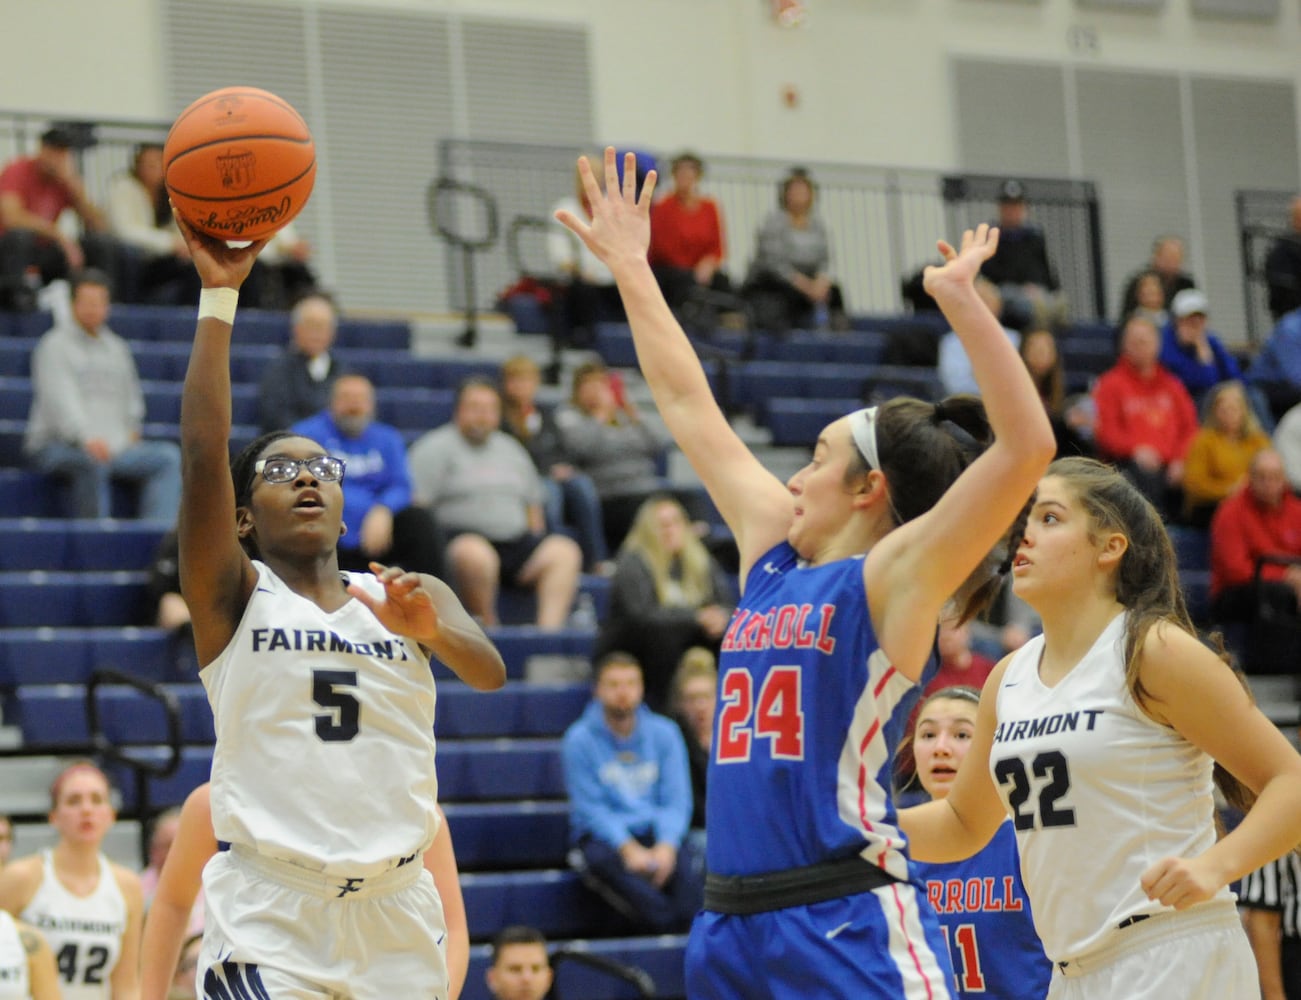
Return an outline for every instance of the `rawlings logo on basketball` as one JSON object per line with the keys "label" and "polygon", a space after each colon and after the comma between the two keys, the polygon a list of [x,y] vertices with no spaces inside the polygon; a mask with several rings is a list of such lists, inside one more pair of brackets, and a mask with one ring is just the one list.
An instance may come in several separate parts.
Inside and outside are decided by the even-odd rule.
{"label": "rawlings logo on basketball", "polygon": [[215,109],[217,116],[213,121],[214,126],[227,126],[243,122],[245,118],[242,109],[243,102],[241,98],[232,96],[223,98],[216,102]]}
{"label": "rawlings logo on basketball", "polygon": [[239,193],[248,190],[254,181],[254,170],[257,158],[250,152],[232,152],[218,155],[216,159],[223,189],[235,193]]}
{"label": "rawlings logo on basketball", "polygon": [[211,211],[206,215],[195,220],[191,223],[205,232],[223,237],[239,237],[251,229],[256,230],[286,222],[295,214],[292,199],[286,195],[277,203],[265,205],[251,205],[237,210],[231,209],[220,215],[215,211]]}

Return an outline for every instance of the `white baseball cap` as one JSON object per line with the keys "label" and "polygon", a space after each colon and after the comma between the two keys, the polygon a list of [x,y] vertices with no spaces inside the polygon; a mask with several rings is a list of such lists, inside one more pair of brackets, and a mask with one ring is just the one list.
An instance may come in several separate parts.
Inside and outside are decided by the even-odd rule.
{"label": "white baseball cap", "polygon": [[1190,288],[1178,292],[1174,297],[1171,304],[1171,313],[1177,318],[1184,318],[1195,314],[1208,315],[1208,298],[1200,289]]}

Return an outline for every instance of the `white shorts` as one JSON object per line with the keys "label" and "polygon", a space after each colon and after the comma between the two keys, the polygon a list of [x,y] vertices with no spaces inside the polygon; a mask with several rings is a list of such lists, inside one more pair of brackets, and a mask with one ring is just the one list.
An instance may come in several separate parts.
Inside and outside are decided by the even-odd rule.
{"label": "white shorts", "polygon": [[236,848],[214,855],[203,871],[207,922],[197,972],[200,996],[236,1000],[390,1000],[398,996],[415,1000],[446,1000],[448,989],[445,925],[441,900],[418,855],[409,863],[367,879],[341,880]]}
{"label": "white shorts", "polygon": [[1259,997],[1259,982],[1255,958],[1232,902],[1217,902],[1189,911],[1160,913],[1118,932],[1113,942],[1092,953],[1055,966],[1047,1000],[1191,1000],[1223,1000]]}

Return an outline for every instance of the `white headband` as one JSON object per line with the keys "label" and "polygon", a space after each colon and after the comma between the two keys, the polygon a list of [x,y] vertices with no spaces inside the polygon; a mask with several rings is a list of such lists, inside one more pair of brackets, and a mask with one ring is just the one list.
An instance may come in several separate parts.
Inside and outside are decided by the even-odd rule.
{"label": "white headband", "polygon": [[873,406],[858,410],[848,416],[850,428],[855,444],[871,469],[880,470],[880,462],[878,454],[875,427],[877,407]]}

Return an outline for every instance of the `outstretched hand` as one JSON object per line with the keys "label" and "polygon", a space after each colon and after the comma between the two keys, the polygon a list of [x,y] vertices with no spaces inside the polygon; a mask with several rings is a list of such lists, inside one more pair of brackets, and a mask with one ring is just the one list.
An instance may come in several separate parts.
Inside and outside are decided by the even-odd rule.
{"label": "outstretched hand", "polygon": [[619,181],[614,147],[607,147],[604,153],[604,193],[586,156],[578,159],[578,171],[592,216],[590,224],[567,211],[556,211],[555,218],[576,234],[591,251],[613,271],[621,260],[646,260],[650,237],[649,212],[657,175],[654,169],[647,174],[640,197],[636,195],[635,155],[630,152],[625,155],[622,186]]}
{"label": "outstretched hand", "polygon": [[960,250],[955,250],[953,246],[943,240],[938,241],[937,246],[945,262],[942,266],[927,266],[923,273],[923,284],[926,292],[937,299],[946,293],[971,286],[983,263],[993,257],[998,248],[999,229],[982,223],[974,231],[966,230],[963,235]]}
{"label": "outstretched hand", "polygon": [[350,595],[368,607],[382,625],[390,631],[412,639],[426,646],[432,645],[439,632],[439,617],[429,593],[424,589],[420,573],[406,571],[398,567],[388,567],[372,561],[368,566],[385,588],[384,598],[376,598],[355,582],[350,582],[346,589]]}
{"label": "outstretched hand", "polygon": [[224,239],[217,239],[198,232],[185,221],[179,214],[174,212],[175,221],[200,277],[202,286],[206,288],[230,287],[238,289],[247,277],[257,256],[268,243],[270,238],[253,241],[249,246],[242,248],[230,248]]}

